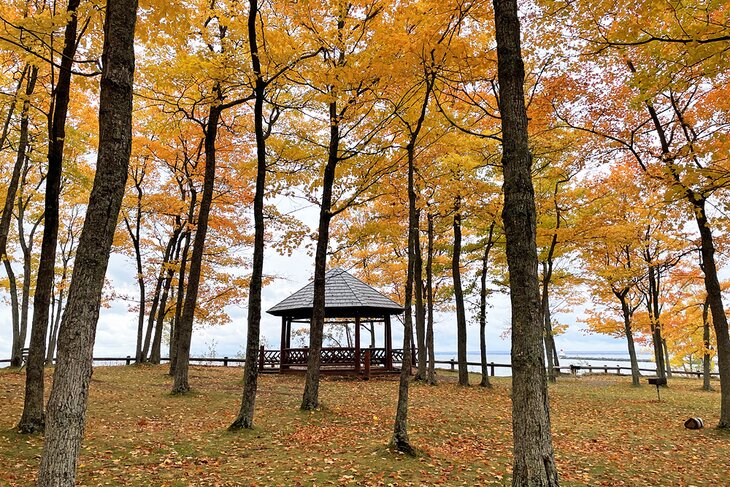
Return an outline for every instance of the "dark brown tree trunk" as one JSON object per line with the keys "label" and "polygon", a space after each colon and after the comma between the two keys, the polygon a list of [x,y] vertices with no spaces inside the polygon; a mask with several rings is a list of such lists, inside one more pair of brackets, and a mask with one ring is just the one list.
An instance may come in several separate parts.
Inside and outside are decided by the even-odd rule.
{"label": "dark brown tree trunk", "polygon": [[624,323],[624,333],[627,340],[627,343],[632,373],[632,386],[640,386],[640,374],[634,340],[632,327],[631,323],[633,312],[632,308],[627,300],[629,289],[625,288],[619,291],[614,290],[614,294],[619,300],[621,304]]}
{"label": "dark brown tree trunk", "polygon": [[[315,258],[313,313],[310,329],[310,336],[309,353],[304,392],[301,405],[301,410],[315,410],[319,405],[319,399],[318,394],[320,378],[320,364],[325,314],[325,281],[327,249],[329,240],[329,226],[331,218],[332,189],[334,184],[336,167],[339,160],[339,144],[340,140],[339,121],[336,102],[331,102],[329,106],[330,134],[328,153],[328,158],[323,177],[323,191],[319,217],[318,236]],[[340,20],[338,27],[343,28],[345,23]]]}
{"label": "dark brown tree trunk", "polygon": [[527,118],[524,97],[524,66],[521,55],[519,23],[516,0],[494,0],[498,65],[499,105],[501,115],[503,152],[502,161],[504,180],[504,206],[502,214],[505,227],[507,259],[508,263],[512,314],[512,418],[514,445],[513,487],[558,486],[558,476],[553,453],[542,335],[544,330],[538,283],[536,237],[536,214],[531,173],[531,157],[528,141]]}
{"label": "dark brown tree trunk", "polygon": [[415,248],[414,278],[415,312],[415,322],[417,357],[417,372],[414,380],[422,381],[426,381],[427,377],[427,357],[426,334],[426,312],[424,300],[423,264],[420,240],[420,210],[417,210],[417,220],[418,224],[417,233],[418,237]]}
{"label": "dark brown tree trunk", "polygon": [[78,21],[76,13],[80,0],[69,0],[67,10],[69,17],[65,30],[59,74],[54,96],[54,110],[49,133],[48,164],[46,179],[44,221],[44,229],[33,304],[33,314],[26,381],[24,408],[18,427],[18,432],[27,433],[43,431],[45,422],[44,411],[44,373],[46,337],[48,328],[50,303],[55,272],[55,263],[59,216],[59,201],[62,172],[66,120],[70,94],[71,72],[77,44],[76,36]]}
{"label": "dark brown tree trunk", "polygon": [[493,240],[495,224],[494,220],[490,225],[489,233],[484,248],[480,278],[480,304],[479,308],[480,342],[481,374],[480,387],[492,388],[489,378],[489,374],[487,360],[486,322],[487,295],[488,293],[487,286],[487,277],[490,251],[494,244]]}
{"label": "dark brown tree trunk", "polygon": [[718,367],[720,377],[721,405],[719,428],[730,428],[730,336],[728,330],[728,324],[723,305],[721,291],[714,254],[715,252],[711,228],[705,210],[706,199],[702,198],[695,198],[693,202],[695,210],[695,216],[699,229],[701,240],[702,269],[705,275],[705,284],[712,320],[714,326],[717,349]]}
{"label": "dark brown tree trunk", "polygon": [[254,223],[255,227],[252,275],[249,287],[247,343],[242,403],[238,416],[228,429],[253,428],[253,423],[257,388],[258,366],[257,354],[260,342],[261,300],[265,242],[264,203],[266,176],[266,143],[264,130],[263,109],[266,84],[262,76],[257,40],[256,26],[258,19],[258,0],[249,0],[248,34],[252,65],[255,81],[254,121],[257,155],[257,173],[254,200]]}
{"label": "dark brown tree trunk", "polygon": [[[190,263],[190,270],[187,277],[187,288],[185,294],[183,309],[180,321],[176,323],[177,341],[176,358],[172,394],[186,394],[190,389],[188,377],[190,350],[195,309],[197,300],[205,241],[214,188],[216,158],[215,149],[216,141],[221,109],[219,105],[214,105],[210,107],[205,133],[205,162],[204,183]],[[219,87],[214,90],[219,92]]]}
{"label": "dark brown tree trunk", "polygon": [[659,280],[656,269],[653,265],[649,265],[648,272],[648,287],[646,297],[647,310],[649,314],[650,322],[650,327],[655,358],[656,368],[658,377],[663,378],[667,378],[666,371],[665,356],[663,350],[663,340],[660,322],[659,297],[660,292],[659,287]]}
{"label": "dark brown tree trunk", "polygon": [[134,60],[134,32],[137,4],[136,0],[115,0],[107,2],[104,29],[104,47],[102,57],[101,89],[99,103],[99,141],[96,173],[76,256],[67,305],[59,333],[58,359],[48,406],[48,427],[46,432],[37,485],[44,487],[70,487],[74,485],[78,455],[83,434],[89,383],[92,371],[92,354],[103,286],[114,234],[125,188],[132,143],[132,103]]}
{"label": "dark brown tree trunk", "polygon": [[709,300],[706,298],[703,304],[702,312],[703,322],[703,344],[704,348],[703,355],[703,390],[710,391],[712,390],[711,381],[711,357],[710,353],[711,341],[709,310]]}
{"label": "dark brown tree trunk", "polygon": [[429,212],[427,227],[428,238],[427,251],[426,276],[426,295],[428,318],[426,332],[426,344],[428,351],[428,375],[427,380],[430,385],[436,385],[435,366],[434,333],[433,327],[434,323],[433,282],[433,254],[434,238],[433,215]]}
{"label": "dark brown tree trunk", "polygon": [[141,185],[144,175],[144,171],[140,169],[141,173],[136,172],[133,174],[135,187],[137,195],[135,210],[135,226],[133,229],[128,219],[125,215],[124,220],[126,228],[133,245],[137,275],[137,282],[139,291],[138,314],[138,322],[137,337],[135,355],[135,363],[143,363],[146,359],[146,353],[143,354],[144,325],[146,313],[146,299],[144,275],[140,242],[141,232],[142,208],[143,191]]}
{"label": "dark brown tree trunk", "polygon": [[455,200],[455,211],[453,219],[453,230],[454,238],[453,243],[452,266],[452,273],[457,321],[457,354],[459,385],[464,386],[469,386],[469,378],[467,362],[467,328],[465,308],[461,277],[460,257],[461,253],[461,198],[457,196]]}
{"label": "dark brown tree trunk", "polygon": [[[174,319],[170,335],[170,354],[169,352],[170,364],[169,375],[174,376],[177,364],[177,353],[180,334],[178,325],[181,320],[185,291],[185,281],[187,262],[191,238],[191,231],[189,227],[192,221],[189,217],[184,237],[185,241],[183,248],[178,276],[178,281]],[[192,214],[195,203],[196,196],[194,193],[191,198],[191,209],[190,213]]]}
{"label": "dark brown tree trunk", "polygon": [[7,258],[3,258],[3,262],[8,280],[9,291],[11,300],[12,337],[11,362],[11,367],[21,367],[21,350],[24,344],[20,340],[20,317],[18,297],[17,283],[14,271],[10,262]]}
{"label": "dark brown tree trunk", "polygon": [[[415,267],[415,248],[418,237],[418,226],[417,203],[414,179],[415,170],[414,155],[415,139],[412,138],[408,150],[408,189],[409,211],[408,239],[407,243],[408,251],[408,260],[404,302],[405,314],[404,321],[403,358],[399,381],[398,397],[393,434],[390,445],[394,450],[410,455],[415,455],[416,451],[410,443],[408,432],[408,414],[409,388],[411,368],[411,355],[409,351],[412,345],[413,323],[412,308]],[[425,105],[422,111],[422,120],[425,116]]]}
{"label": "dark brown tree trunk", "polygon": [[549,295],[549,284],[552,272],[552,263],[542,261],[543,273],[541,300],[541,306],[543,314],[544,330],[544,338],[545,354],[547,361],[547,375],[550,382],[556,382],[555,365],[554,361],[555,355],[555,344],[552,331]]}
{"label": "dark brown tree trunk", "polygon": [[[168,305],[168,300],[174,275],[174,270],[168,267],[163,286],[162,295],[159,301],[155,325],[154,336],[149,357],[150,362],[154,364],[160,364],[161,360],[161,355],[162,337],[164,326],[164,320],[169,310]],[[176,230],[174,239],[178,240],[174,258],[176,261],[180,252],[179,230]]]}
{"label": "dark brown tree trunk", "polygon": [[666,338],[662,337],[662,347],[664,354],[664,358],[666,369],[666,374],[667,378],[671,378],[672,374],[670,358],[667,345]]}

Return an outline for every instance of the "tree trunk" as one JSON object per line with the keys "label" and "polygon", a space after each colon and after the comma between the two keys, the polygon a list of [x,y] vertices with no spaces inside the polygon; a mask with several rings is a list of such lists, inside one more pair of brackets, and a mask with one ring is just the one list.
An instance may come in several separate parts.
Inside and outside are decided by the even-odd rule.
{"label": "tree trunk", "polygon": [[[329,106],[330,136],[328,155],[328,160],[324,170],[322,200],[320,210],[317,245],[315,255],[313,314],[310,327],[310,338],[308,362],[305,385],[301,406],[301,410],[314,410],[319,406],[318,393],[320,377],[320,364],[325,314],[325,281],[327,249],[329,240],[329,226],[331,218],[332,187],[334,183],[336,166],[339,161],[339,144],[340,140],[339,121],[336,102],[330,102]],[[344,28],[344,23],[341,19],[338,24],[338,28]]]}
{"label": "tree trunk", "polygon": [[127,230],[133,245],[135,256],[135,261],[137,273],[137,281],[139,292],[139,301],[137,339],[136,343],[135,358],[135,363],[142,363],[146,358],[146,353],[143,355],[143,345],[146,302],[144,274],[141,254],[140,241],[142,210],[142,200],[143,194],[141,186],[141,179],[136,179],[139,174],[135,174],[135,186],[137,193],[135,223],[135,227],[133,230],[126,216],[124,219]]}
{"label": "tree trunk", "polygon": [[698,198],[693,201],[695,209],[695,216],[699,229],[701,240],[702,269],[705,276],[705,285],[714,328],[717,347],[718,367],[720,378],[721,404],[720,420],[718,426],[720,428],[730,428],[730,336],[728,330],[728,324],[723,305],[721,292],[714,255],[715,251],[711,228],[705,210],[706,201],[702,198]]}
{"label": "tree trunk", "polygon": [[[161,351],[162,333],[164,326],[164,319],[168,310],[167,303],[174,273],[174,269],[169,265],[179,257],[180,247],[180,226],[176,225],[166,248],[163,258],[163,263],[157,283],[148,321],[148,327],[143,350],[142,358],[149,357],[150,362],[154,364],[159,364],[161,360]],[[154,338],[151,338],[151,331],[154,327]]]}
{"label": "tree trunk", "polygon": [[417,372],[414,380],[423,381],[427,380],[427,360],[426,337],[426,313],[424,299],[423,270],[422,271],[423,264],[420,240],[420,210],[417,210],[417,237],[415,249],[414,278],[415,312],[415,322],[417,357]]}
{"label": "tree trunk", "polygon": [[399,382],[398,397],[393,434],[390,445],[395,450],[411,455],[416,453],[409,440],[407,419],[408,415],[409,389],[411,366],[411,342],[413,331],[412,305],[415,268],[415,248],[418,237],[418,218],[416,204],[416,196],[414,180],[415,169],[413,148],[416,140],[412,137],[408,152],[408,189],[409,211],[408,239],[407,243],[408,259],[404,303],[405,310],[403,348],[403,359]]}
{"label": "tree trunk", "polygon": [[426,296],[428,316],[426,335],[426,344],[428,351],[428,375],[427,380],[430,385],[436,385],[435,366],[434,333],[433,328],[434,324],[433,283],[433,254],[434,238],[433,215],[429,212],[427,229],[428,235],[427,260],[426,267]]}
{"label": "tree trunk", "polygon": [[710,391],[712,390],[711,381],[711,359],[710,350],[711,344],[709,310],[709,300],[706,298],[703,304],[702,312],[703,322],[703,345],[704,349],[703,354],[703,390]]}
{"label": "tree trunk", "polygon": [[258,0],[249,0],[248,33],[252,65],[255,78],[254,122],[257,154],[257,173],[254,200],[254,222],[255,228],[252,275],[249,287],[247,343],[242,402],[238,416],[228,429],[253,428],[258,372],[258,361],[254,359],[259,348],[260,340],[261,300],[265,240],[264,203],[266,176],[266,143],[264,131],[263,108],[266,84],[262,76],[257,40],[256,28],[258,13]]}
{"label": "tree trunk", "polygon": [[550,382],[556,382],[555,366],[554,362],[555,352],[555,347],[554,338],[552,333],[550,309],[549,296],[549,286],[550,276],[552,272],[550,267],[546,261],[542,261],[543,272],[542,289],[541,298],[544,327],[544,338],[545,354],[547,361],[547,375]]}
{"label": "tree trunk", "polygon": [[536,236],[536,214],[531,176],[531,158],[528,142],[527,118],[524,99],[524,69],[520,45],[520,30],[516,0],[494,0],[498,64],[499,100],[502,127],[504,194],[503,220],[505,226],[506,246],[511,296],[512,352],[513,375],[512,384],[512,421],[514,444],[513,487],[558,486],[558,478],[553,452],[542,336],[543,326],[541,305],[538,286]]}
{"label": "tree trunk", "polygon": [[485,244],[480,277],[480,305],[479,309],[480,341],[481,375],[480,387],[492,388],[489,378],[489,374],[487,360],[486,321],[487,295],[487,278],[489,258],[490,251],[494,244],[493,240],[495,221],[491,222],[487,241]]}
{"label": "tree trunk", "polygon": [[[210,210],[213,197],[216,159],[215,148],[221,108],[217,104],[210,107],[205,133],[205,167],[203,191],[199,211],[188,276],[183,309],[180,321],[176,323],[176,330],[178,338],[172,394],[184,394],[190,390],[188,379],[190,349],[195,310],[199,286],[204,248]],[[219,92],[218,87],[214,90]]]}
{"label": "tree trunk", "polygon": [[454,236],[452,262],[452,274],[456,306],[457,324],[457,353],[459,385],[464,386],[469,386],[469,379],[467,361],[467,328],[466,317],[461,277],[460,259],[461,251],[461,198],[457,196],[455,200],[455,211],[453,219],[453,230]]}
{"label": "tree trunk", "polygon": [[[173,326],[171,327],[170,346],[170,354],[169,352],[170,364],[169,375],[174,376],[177,364],[177,353],[180,334],[179,331],[184,299],[185,293],[185,283],[186,269],[191,237],[191,232],[189,226],[192,220],[188,219],[188,227],[185,231],[185,243],[183,248],[178,277],[178,282],[175,311]],[[195,194],[191,198],[191,215],[194,207]]]}
{"label": "tree trunk", "polygon": [[667,378],[671,378],[672,377],[672,373],[670,360],[670,356],[668,350],[666,339],[666,338],[662,337],[662,347],[664,354],[664,358],[666,369],[666,374]]}
{"label": "tree trunk", "polygon": [[9,260],[4,257],[3,262],[8,279],[11,302],[12,330],[11,367],[21,367],[21,350],[25,344],[20,342],[20,324],[18,294],[16,277]]}
{"label": "tree trunk", "polygon": [[78,455],[83,434],[89,383],[92,371],[92,354],[104,280],[115,230],[125,188],[132,143],[132,102],[134,62],[134,32],[137,4],[136,0],[116,0],[107,2],[104,29],[104,47],[102,57],[101,91],[99,101],[99,141],[96,173],[76,256],[67,305],[59,333],[58,360],[48,406],[48,422],[37,484],[43,487],[70,487],[74,485]]}
{"label": "tree trunk", "polygon": [[620,301],[622,307],[622,311],[624,322],[624,332],[627,340],[628,352],[629,352],[632,375],[632,386],[640,386],[640,375],[631,322],[632,316],[632,311],[630,306],[626,299],[629,289],[624,289],[618,292],[614,291],[614,293]]}
{"label": "tree trunk", "polygon": [[67,10],[69,17],[64,36],[64,46],[61,57],[58,81],[55,90],[54,111],[49,132],[48,167],[46,178],[44,221],[44,229],[33,304],[33,314],[26,380],[25,397],[23,413],[17,430],[23,434],[43,431],[45,422],[44,409],[44,371],[46,338],[53,281],[55,276],[55,263],[59,216],[59,201],[62,172],[66,120],[70,94],[71,72],[77,44],[76,36],[78,21],[76,13],[80,0],[69,0]]}

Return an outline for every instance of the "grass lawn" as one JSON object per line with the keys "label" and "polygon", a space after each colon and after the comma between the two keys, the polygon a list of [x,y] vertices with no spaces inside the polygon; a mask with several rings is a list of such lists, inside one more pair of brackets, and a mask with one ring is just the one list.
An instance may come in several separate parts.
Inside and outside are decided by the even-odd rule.
{"label": "grass lawn", "polygon": [[[390,485],[510,485],[511,426],[510,379],[496,377],[494,389],[458,388],[449,372],[441,372],[441,384],[435,388],[420,384],[412,385],[409,420],[411,440],[423,453],[416,459],[388,452],[397,388],[396,378],[365,382],[325,378],[320,389],[323,410],[311,413],[298,411],[303,384],[303,377],[268,375],[260,377],[256,430],[236,433],[226,432],[240,405],[242,368],[194,367],[190,370],[193,394],[180,398],[169,394],[171,383],[164,366],[96,367],[92,380],[86,431],[79,467],[78,485]],[[700,391],[700,380],[674,379],[658,403],[654,387],[631,388],[630,379],[607,376],[563,377],[550,390],[553,437],[561,485],[679,485],[728,485],[730,481],[730,433],[715,430],[719,412],[719,394]],[[20,436],[13,431],[22,409],[24,374],[2,368],[0,382],[0,485],[33,485],[43,441],[40,436]],[[707,428],[697,431],[685,430],[682,422],[691,415],[704,418]]]}

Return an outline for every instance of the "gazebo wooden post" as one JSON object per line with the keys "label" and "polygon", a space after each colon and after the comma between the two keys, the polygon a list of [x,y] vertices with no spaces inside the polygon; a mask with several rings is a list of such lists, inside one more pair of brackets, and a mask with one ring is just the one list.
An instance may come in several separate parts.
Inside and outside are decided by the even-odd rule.
{"label": "gazebo wooden post", "polygon": [[354,357],[355,355],[355,371],[360,373],[361,363],[360,332],[360,327],[361,323],[359,315],[358,317],[355,317],[355,352]]}
{"label": "gazebo wooden post", "polygon": [[392,344],[392,340],[391,319],[389,314],[384,317],[385,331],[385,368],[389,371],[393,369]]}
{"label": "gazebo wooden post", "polygon": [[289,349],[291,348],[291,331],[293,318],[289,317],[287,320],[286,339],[286,348]]}
{"label": "gazebo wooden post", "polygon": [[286,347],[287,335],[287,325],[288,319],[286,316],[282,316],[281,334],[280,347],[280,369],[284,369],[286,361],[285,352]]}

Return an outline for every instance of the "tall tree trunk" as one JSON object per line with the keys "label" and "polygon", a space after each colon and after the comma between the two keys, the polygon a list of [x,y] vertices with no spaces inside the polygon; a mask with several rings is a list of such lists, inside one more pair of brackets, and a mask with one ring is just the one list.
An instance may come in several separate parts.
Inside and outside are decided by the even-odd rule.
{"label": "tall tree trunk", "polygon": [[[52,319],[51,328],[49,332],[48,343],[46,354],[45,365],[49,366],[53,365],[53,359],[55,354],[58,332],[62,316],[64,296],[64,292],[61,288],[56,303],[55,318]],[[61,282],[65,281],[66,270],[65,267],[63,272],[64,278]]]}
{"label": "tall tree trunk", "polygon": [[700,198],[694,200],[695,216],[698,225],[701,238],[702,269],[705,276],[705,285],[714,328],[717,347],[718,367],[720,378],[721,404],[720,420],[718,426],[720,428],[730,428],[730,336],[728,330],[728,324],[724,309],[719,281],[717,274],[717,268],[714,256],[715,252],[711,228],[705,210],[706,199]]}
{"label": "tall tree trunk", "polygon": [[[174,259],[176,261],[180,250],[180,225],[177,221],[164,252],[162,265],[157,280],[148,318],[147,328],[142,351],[143,361],[148,357],[151,363],[160,364],[160,359],[162,325],[166,311],[166,306],[172,279],[174,275],[174,270],[170,265]],[[154,328],[154,340],[152,336]]]}
{"label": "tall tree trunk", "polygon": [[[221,111],[220,106],[216,104],[210,107],[205,133],[205,162],[204,183],[193,246],[181,320],[175,325],[178,338],[172,394],[184,394],[190,390],[188,379],[190,349],[195,310],[200,280],[204,248],[209,216],[214,190],[216,157],[215,149],[218,127]],[[215,90],[220,101],[220,90],[217,86]]]}
{"label": "tall tree trunk", "polygon": [[[340,140],[339,121],[336,102],[331,102],[329,106],[330,136],[328,158],[323,177],[323,191],[319,217],[318,236],[315,257],[313,312],[310,328],[310,336],[309,353],[304,392],[301,405],[301,410],[315,410],[319,405],[318,393],[320,378],[320,364],[325,314],[325,281],[327,249],[329,240],[329,226],[331,218],[332,189],[334,183],[336,166],[339,161],[339,144]],[[341,19],[338,23],[338,28],[344,28],[344,23]]]}
{"label": "tall tree trunk", "polygon": [[136,179],[138,175],[135,172],[135,186],[137,193],[136,204],[135,227],[133,229],[127,217],[124,218],[125,225],[133,245],[135,256],[135,261],[137,273],[137,281],[139,292],[139,299],[137,339],[136,343],[135,358],[135,363],[142,363],[146,358],[146,354],[143,355],[144,324],[146,313],[146,302],[144,272],[143,268],[140,241],[142,210],[142,202],[143,194],[141,186],[141,180]]}
{"label": "tall tree trunk", "polygon": [[[415,139],[411,138],[408,149],[408,186],[409,216],[407,252],[408,256],[407,273],[405,287],[405,308],[402,368],[400,372],[398,396],[393,434],[390,445],[395,450],[411,455],[416,453],[409,440],[407,419],[408,415],[409,389],[411,366],[411,356],[410,352],[413,329],[413,323],[412,308],[415,267],[415,248],[418,237],[418,226],[417,203],[414,178],[415,171],[414,156]],[[425,107],[423,107],[421,121],[425,116]]]}
{"label": "tall tree trunk", "polygon": [[664,354],[664,358],[666,369],[666,374],[667,378],[671,378],[672,377],[672,373],[670,360],[670,356],[668,350],[666,339],[666,338],[662,337],[662,347]]}
{"label": "tall tree trunk", "polygon": [[[27,321],[21,324],[18,306],[17,288],[14,274],[7,257],[7,241],[15,203],[23,168],[27,163],[27,156],[30,98],[34,91],[37,78],[38,68],[26,66],[18,86],[18,93],[28,72],[28,77],[21,115],[20,130],[16,158],[8,188],[0,222],[0,258],[4,261],[8,278],[11,283],[11,306],[13,333],[13,338],[11,358],[11,366],[21,366],[21,350],[25,344]],[[0,150],[4,145],[8,127],[12,116],[15,103],[12,103],[0,143]],[[25,290],[25,284],[31,277],[27,276],[23,282]],[[26,301],[28,294],[24,294]]]}
{"label": "tall tree trunk", "polygon": [[247,343],[242,402],[238,416],[228,429],[253,428],[258,372],[258,362],[255,358],[259,348],[260,336],[262,277],[263,273],[265,237],[264,204],[266,177],[266,143],[263,122],[263,107],[266,84],[262,76],[257,40],[256,26],[258,18],[258,0],[249,0],[248,35],[252,66],[255,77],[254,121],[257,155],[257,173],[254,200],[254,223],[255,227],[252,275],[249,287]]}
{"label": "tall tree trunk", "polygon": [[502,215],[505,227],[506,247],[509,275],[512,316],[512,424],[514,443],[513,487],[558,486],[558,476],[553,453],[542,335],[543,327],[541,305],[538,285],[536,237],[536,214],[531,173],[531,157],[528,141],[527,118],[524,97],[524,66],[521,55],[519,23],[516,0],[494,0],[498,65],[499,105],[501,115],[503,152],[502,161],[504,180],[504,205]]}
{"label": "tall tree trunk", "polygon": [[44,430],[45,419],[44,412],[44,371],[46,338],[49,319],[49,312],[53,281],[55,276],[55,263],[59,216],[59,201],[62,172],[66,120],[70,94],[71,74],[77,43],[76,37],[78,21],[76,13],[80,0],[69,0],[67,10],[69,17],[64,36],[64,47],[62,51],[58,81],[55,89],[54,110],[49,132],[48,167],[46,178],[44,221],[44,229],[33,304],[33,314],[26,380],[25,397],[23,413],[18,426],[18,431],[22,433],[31,433]]}
{"label": "tall tree trunk", "polygon": [[[192,220],[188,219],[184,237],[185,241],[182,253],[178,275],[178,282],[174,320],[170,335],[170,354],[169,352],[170,364],[169,375],[174,376],[177,365],[177,353],[180,334],[179,331],[179,324],[181,320],[182,313],[185,294],[185,281],[187,262],[191,238],[191,231],[189,225]],[[195,206],[192,202],[196,199],[194,194],[191,198],[191,214]]]}
{"label": "tall tree trunk", "polygon": [[652,336],[652,342],[654,350],[657,376],[661,378],[667,378],[666,372],[665,355],[663,351],[663,341],[660,321],[659,302],[659,281],[655,266],[650,265],[648,271],[648,288],[646,296],[646,302],[650,320],[650,329]]}
{"label": "tall tree trunk", "polygon": [[709,301],[706,296],[702,309],[703,327],[703,386],[703,390],[710,391],[712,390],[711,381],[711,359],[710,350],[711,344],[709,310]]}
{"label": "tall tree trunk", "polygon": [[480,305],[479,309],[480,341],[481,375],[480,386],[490,388],[492,387],[489,378],[487,359],[486,322],[487,296],[487,276],[490,251],[494,244],[493,238],[496,222],[492,221],[490,225],[489,233],[485,244],[480,277]]}
{"label": "tall tree trunk", "polygon": [[417,372],[414,379],[420,381],[425,381],[427,378],[427,359],[426,336],[426,312],[424,300],[423,263],[420,240],[420,210],[417,210],[417,223],[418,223],[416,244],[415,248],[414,277],[415,317],[416,344],[417,352]]}
{"label": "tall tree trunk", "polygon": [[428,318],[426,332],[426,344],[428,351],[428,376],[427,380],[430,385],[436,385],[435,366],[434,333],[433,327],[434,323],[433,282],[433,255],[434,239],[433,216],[429,211],[427,219],[427,231],[428,237],[427,252],[426,275],[426,295]]}
{"label": "tall tree trunk", "polygon": [[635,346],[631,321],[633,313],[632,309],[626,297],[628,295],[629,289],[625,288],[619,291],[614,291],[614,293],[619,300],[621,304],[624,323],[624,332],[627,342],[632,374],[632,386],[640,386],[640,374]]}
{"label": "tall tree trunk", "polygon": [[58,359],[48,406],[48,427],[46,432],[37,485],[44,487],[70,487],[74,485],[78,455],[83,434],[89,383],[92,371],[92,354],[104,280],[125,187],[132,144],[132,102],[134,63],[134,32],[137,4],[136,0],[115,0],[107,2],[104,29],[104,47],[102,57],[101,89],[99,103],[99,139],[97,168],[77,251],[67,305],[59,333]]}
{"label": "tall tree trunk", "polygon": [[20,314],[18,296],[17,283],[14,271],[10,262],[4,255],[3,262],[8,279],[11,302],[12,334],[11,367],[21,367],[21,350],[25,344],[20,342]]}
{"label": "tall tree trunk", "polygon": [[554,360],[555,355],[554,352],[555,347],[554,338],[552,333],[550,309],[549,296],[549,288],[550,274],[552,273],[551,268],[545,260],[542,263],[543,270],[542,289],[541,298],[544,327],[544,338],[545,354],[547,361],[547,375],[550,382],[556,382],[556,378]]}
{"label": "tall tree trunk", "polygon": [[457,353],[459,385],[464,386],[469,386],[469,379],[467,361],[467,328],[465,308],[461,278],[460,258],[461,252],[461,198],[457,196],[455,200],[455,211],[453,219],[453,232],[454,236],[452,262],[452,274],[456,306],[457,324]]}

